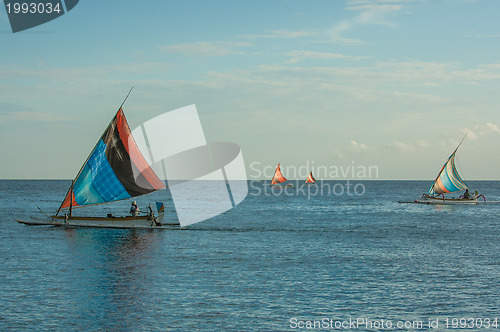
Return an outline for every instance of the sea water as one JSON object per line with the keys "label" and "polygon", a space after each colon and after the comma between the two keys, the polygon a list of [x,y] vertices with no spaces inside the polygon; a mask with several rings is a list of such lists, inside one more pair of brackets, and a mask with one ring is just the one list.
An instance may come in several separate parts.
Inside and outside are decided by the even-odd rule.
{"label": "sea water", "polygon": [[[500,317],[500,204],[464,206],[398,204],[397,200],[413,200],[429,189],[430,181],[327,181],[303,188],[301,182],[294,188],[270,191],[268,182],[249,181],[249,194],[241,204],[221,215],[181,230],[74,229],[48,226],[27,226],[14,221],[42,214],[37,207],[49,214],[57,209],[69,186],[70,181],[2,180],[0,186],[0,330],[139,331],[289,331],[318,329],[359,331],[394,330],[443,330],[455,327],[478,331]],[[135,199],[143,210],[156,200],[165,201],[168,219],[175,220],[175,208],[167,190]],[[477,189],[489,200],[500,200],[500,182],[469,182],[470,187]],[[97,215],[127,215],[130,201],[94,207],[89,213]]]}

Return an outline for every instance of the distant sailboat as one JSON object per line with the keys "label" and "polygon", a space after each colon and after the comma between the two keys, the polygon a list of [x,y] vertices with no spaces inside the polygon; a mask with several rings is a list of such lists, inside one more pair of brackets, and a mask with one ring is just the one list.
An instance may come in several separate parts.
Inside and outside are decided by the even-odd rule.
{"label": "distant sailboat", "polygon": [[283,183],[283,182],[287,181],[287,180],[282,173],[280,168],[280,164],[278,164],[277,169],[276,167],[275,173],[271,181],[271,186],[279,183]]}
{"label": "distant sailboat", "polygon": [[[465,137],[462,140],[442,167],[427,193],[422,195],[421,199],[408,202],[401,201],[400,203],[412,203],[435,204],[475,204],[479,203],[478,198],[483,198],[484,203],[486,201],[485,197],[478,194],[476,190],[475,193],[469,193],[467,185],[461,177],[458,172],[455,165],[455,157],[457,152]],[[465,190],[464,194],[457,198],[451,198],[445,197],[445,194],[461,192]]]}
{"label": "distant sailboat", "polygon": [[311,171],[306,181],[304,182],[307,184],[312,184],[316,183],[316,179],[313,177],[312,172],[313,171]]}

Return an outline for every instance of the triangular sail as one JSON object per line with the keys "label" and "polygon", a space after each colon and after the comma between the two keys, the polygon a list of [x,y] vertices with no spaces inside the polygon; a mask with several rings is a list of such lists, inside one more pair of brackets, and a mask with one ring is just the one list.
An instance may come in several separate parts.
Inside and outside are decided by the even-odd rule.
{"label": "triangular sail", "polygon": [[280,168],[280,164],[278,164],[277,169],[276,167],[275,173],[272,179],[271,184],[272,185],[279,183],[281,183],[287,181],[287,180],[283,175],[281,172]]}
{"label": "triangular sail", "polygon": [[461,191],[467,189],[468,187],[462,179],[459,174],[456,168],[455,163],[455,155],[461,143],[459,145],[445,163],[438,174],[427,195],[438,195],[455,192]]}
{"label": "triangular sail", "polygon": [[306,181],[304,182],[307,183],[315,183],[316,181],[317,180],[313,177],[312,172],[313,171],[311,171]]}
{"label": "triangular sail", "polygon": [[106,129],[74,180],[59,210],[67,208],[72,208],[105,203],[143,195],[160,189],[164,189],[165,185],[156,175],[149,166],[135,143],[121,107]]}

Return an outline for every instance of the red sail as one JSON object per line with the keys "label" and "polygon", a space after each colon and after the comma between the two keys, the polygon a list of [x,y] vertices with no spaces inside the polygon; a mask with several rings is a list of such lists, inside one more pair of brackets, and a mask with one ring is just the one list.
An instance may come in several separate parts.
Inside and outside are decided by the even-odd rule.
{"label": "red sail", "polygon": [[271,185],[278,184],[276,183],[281,183],[287,181],[287,180],[283,175],[281,172],[280,168],[280,164],[279,163],[275,171],[274,177],[272,178]]}
{"label": "red sail", "polygon": [[311,171],[305,183],[315,183],[316,181],[316,180],[313,176]]}

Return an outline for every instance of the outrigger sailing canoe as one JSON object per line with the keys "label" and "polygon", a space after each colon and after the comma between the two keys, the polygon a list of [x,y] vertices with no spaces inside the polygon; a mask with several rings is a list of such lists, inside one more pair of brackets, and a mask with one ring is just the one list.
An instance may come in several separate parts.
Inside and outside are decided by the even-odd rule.
{"label": "outrigger sailing canoe", "polygon": [[[433,204],[472,204],[485,203],[486,199],[483,195],[479,195],[476,190],[474,193],[469,193],[467,184],[463,181],[458,172],[455,165],[455,154],[465,138],[465,136],[442,167],[432,185],[427,193],[422,195],[420,199],[412,201],[399,201],[399,203],[410,203]],[[453,198],[445,197],[445,194],[461,192],[462,191],[466,191],[457,198]]]}
{"label": "outrigger sailing canoe", "polygon": [[115,217],[109,213],[106,217],[73,216],[73,209],[93,205],[104,204],[147,194],[165,188],[164,184],[153,171],[146,161],[136,144],[122,109],[126,98],[104,132],[73,181],[65,197],[56,213],[50,216],[46,214],[45,218],[34,219],[29,221],[17,220],[18,222],[28,225],[53,225],[57,226],[125,228],[171,228],[180,226],[179,223],[163,223],[164,208],[162,203],[157,203],[158,215],[156,216],[149,205],[149,214],[142,216]]}
{"label": "outrigger sailing canoe", "polygon": [[273,177],[271,181],[271,186],[287,181],[287,180],[282,173],[280,168],[280,164],[278,164]]}
{"label": "outrigger sailing canoe", "polygon": [[[280,168],[280,164],[278,164],[277,169],[276,167],[275,173],[271,181],[271,186],[276,185],[277,185],[286,181],[288,181],[287,180],[282,173]],[[295,186],[291,183],[288,183],[284,186],[287,187],[293,187]]]}
{"label": "outrigger sailing canoe", "polygon": [[313,177],[312,172],[313,171],[311,171],[306,181],[304,182],[307,184],[312,184],[316,183],[316,179]]}

